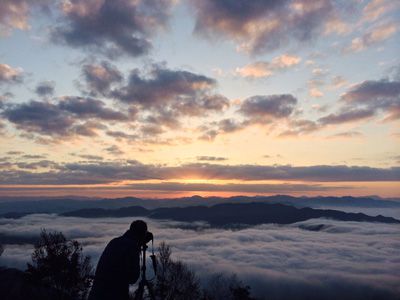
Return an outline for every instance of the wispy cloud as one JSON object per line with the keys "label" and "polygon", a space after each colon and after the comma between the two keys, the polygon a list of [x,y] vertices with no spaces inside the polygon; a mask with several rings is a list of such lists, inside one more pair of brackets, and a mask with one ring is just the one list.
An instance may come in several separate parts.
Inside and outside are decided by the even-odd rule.
{"label": "wispy cloud", "polygon": [[382,25],[378,26],[372,29],[360,37],[354,38],[351,43],[351,45],[344,49],[344,52],[359,52],[371,46],[376,45],[384,41],[389,38],[397,32],[398,28],[398,24],[392,22]]}

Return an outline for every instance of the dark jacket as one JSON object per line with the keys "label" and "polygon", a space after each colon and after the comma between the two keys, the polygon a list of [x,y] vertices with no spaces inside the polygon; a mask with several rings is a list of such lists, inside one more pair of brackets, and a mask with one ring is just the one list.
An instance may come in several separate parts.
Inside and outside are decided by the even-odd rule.
{"label": "dark jacket", "polygon": [[110,241],[101,256],[97,266],[94,282],[89,296],[89,300],[127,300],[129,297],[129,284],[133,284],[138,280],[140,273],[140,247],[134,234],[129,229],[125,234]]}

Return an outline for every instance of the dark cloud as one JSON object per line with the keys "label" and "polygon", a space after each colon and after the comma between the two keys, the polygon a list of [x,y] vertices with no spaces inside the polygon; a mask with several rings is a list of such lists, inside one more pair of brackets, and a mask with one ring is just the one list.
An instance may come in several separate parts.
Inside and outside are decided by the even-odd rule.
{"label": "dark cloud", "polygon": [[338,124],[340,124],[362,120],[369,118],[375,115],[375,111],[370,109],[354,109],[352,110],[343,110],[338,113],[334,114],[330,114],[319,119],[318,122],[323,125]]}
{"label": "dark cloud", "polygon": [[284,94],[280,95],[255,96],[245,99],[240,108],[239,112],[248,117],[252,118],[261,122],[268,122],[272,119],[282,118],[287,117],[291,115],[297,103],[297,99],[289,94]]}
{"label": "dark cloud", "polygon": [[55,82],[53,81],[45,81],[39,83],[36,88],[35,91],[37,95],[42,97],[51,96],[54,94],[55,88]]}
{"label": "dark cloud", "polygon": [[[1,64],[0,62],[0,85],[3,84],[13,84],[20,83],[23,81],[23,77],[22,70],[20,69],[14,68],[6,64]],[[1,7],[0,9],[0,16],[1,14]]]}
{"label": "dark cloud", "polygon": [[107,135],[113,137],[117,139],[122,139],[130,141],[134,141],[138,139],[139,136],[135,134],[131,134],[121,131],[115,131],[109,130],[105,132]]}
{"label": "dark cloud", "polygon": [[20,151],[19,151],[9,151],[5,154],[10,155],[20,155],[24,153]]}
{"label": "dark cloud", "polygon": [[161,183],[156,183],[130,184],[122,188],[125,188],[135,190],[164,191],[180,191],[199,192],[203,191],[212,192],[225,192],[248,193],[258,193],[262,194],[271,193],[288,193],[295,192],[324,191],[342,189],[349,189],[348,187],[332,186],[327,187],[317,184],[291,184],[289,183],[279,184],[216,184],[190,183],[168,182],[163,182]]}
{"label": "dark cloud", "polygon": [[224,161],[228,159],[225,157],[208,156],[198,156],[197,159],[199,161]]}
{"label": "dark cloud", "polygon": [[182,70],[172,70],[160,65],[153,65],[148,74],[143,74],[136,69],[131,72],[128,84],[113,91],[113,96],[122,102],[140,106],[145,109],[152,109],[157,111],[162,115],[166,115],[171,114],[175,116],[180,115],[198,116],[206,114],[208,112],[220,112],[229,105],[229,101],[224,97],[213,92],[216,87],[216,80],[205,76]]}
{"label": "dark cloud", "polygon": [[253,53],[259,53],[271,51],[284,46],[292,42],[307,42],[322,33],[327,22],[332,19],[335,13],[335,2],[330,0],[320,0],[316,1],[304,0],[288,1],[290,0],[267,0],[269,1],[259,0],[254,1],[240,0],[235,1],[227,0],[212,0],[198,1],[192,0],[191,2],[196,11],[196,18],[195,33],[209,37],[214,37],[220,35],[226,36],[236,41],[241,49]]}
{"label": "dark cloud", "polygon": [[210,124],[201,126],[197,129],[202,133],[199,140],[212,141],[220,134],[232,133],[241,130],[254,123],[254,120],[248,119],[250,120],[246,120],[240,121],[232,118],[228,118],[215,122],[211,122]]}
{"label": "dark cloud", "polygon": [[181,124],[179,120],[172,110],[168,110],[160,109],[156,112],[154,112],[150,115],[145,118],[144,122],[157,126],[162,127],[160,126],[165,126],[171,129],[177,129],[181,127]]}
{"label": "dark cloud", "polygon": [[97,136],[97,131],[100,130],[106,130],[108,126],[103,125],[103,124],[96,121],[87,121],[82,123],[78,124],[72,128],[74,134],[82,136],[90,137],[94,137]]}
{"label": "dark cloud", "polygon": [[34,170],[44,168],[57,169],[59,166],[59,164],[49,160],[40,160],[42,161],[32,162],[18,162],[14,164],[16,166],[21,169],[29,169]]}
{"label": "dark cloud", "polygon": [[[114,161],[112,162],[87,162],[59,164],[56,169],[49,172],[27,172],[5,168],[0,174],[0,181],[4,184],[52,184],[56,185],[71,184],[94,184],[118,182],[122,180],[144,180],[151,179],[166,180],[191,178],[213,180],[243,180],[247,181],[260,180],[308,181],[321,182],[333,182],[382,181],[400,181],[400,167],[382,168],[377,168],[361,166],[351,166],[339,165],[333,166],[321,165],[302,167],[297,167],[286,165],[229,165],[202,163],[185,164],[174,167],[146,164],[135,161]],[[124,153],[118,146],[114,145],[103,149],[113,155],[119,156]]]}
{"label": "dark cloud", "polygon": [[87,64],[83,66],[82,72],[85,80],[92,95],[96,95],[100,94],[101,95],[106,95],[109,91],[111,86],[114,84],[122,81],[123,77],[120,71],[114,66],[107,62],[104,61],[99,64]]}
{"label": "dark cloud", "polygon": [[366,119],[383,112],[386,121],[391,121],[400,119],[400,81],[385,79],[376,81],[372,80],[368,80],[354,86],[342,95],[340,99],[343,107],[336,113],[325,116],[318,120],[322,125],[346,123]]}
{"label": "dark cloud", "polygon": [[341,97],[341,101],[342,100],[348,103],[368,104],[372,104],[378,106],[386,106],[395,103],[399,103],[400,91],[400,81],[392,81],[384,79],[378,81],[368,80],[361,83],[357,85],[352,88]]}
{"label": "dark cloud", "polygon": [[246,121],[242,122],[237,121],[233,119],[224,119],[220,121],[219,121],[217,125],[218,125],[218,129],[224,133],[229,133],[237,131],[243,129],[249,122]]}
{"label": "dark cloud", "polygon": [[70,135],[69,131],[75,122],[71,115],[66,114],[55,105],[47,102],[30,101],[29,103],[19,104],[8,108],[3,112],[3,116],[10,122],[16,125],[17,128],[28,132],[35,132],[46,135]]}
{"label": "dark cloud", "polygon": [[164,131],[161,126],[153,125],[143,125],[145,126],[141,126],[140,130],[143,136],[147,136],[151,137],[153,136],[157,136],[163,133]]}
{"label": "dark cloud", "polygon": [[[125,153],[116,145],[111,145],[113,146],[110,146],[103,149],[109,153],[109,154],[116,155],[121,155]],[[111,167],[112,169],[112,166]]]}
{"label": "dark cloud", "polygon": [[71,156],[79,157],[84,159],[91,160],[103,160],[103,157],[97,155],[83,154],[70,153]]}
{"label": "dark cloud", "polygon": [[120,112],[106,107],[102,101],[90,98],[74,97],[67,96],[57,99],[58,102],[45,102],[31,101],[27,103],[10,105],[1,114],[10,122],[16,125],[17,128],[27,132],[50,136],[71,136],[75,134],[86,136],[92,136],[96,135],[96,130],[106,128],[97,121],[106,121],[125,122],[129,120],[129,116]]}
{"label": "dark cloud", "polygon": [[153,46],[149,38],[157,31],[166,26],[173,1],[169,0],[141,0],[137,1],[123,0],[94,0],[86,1],[72,0],[70,1],[62,1],[61,7],[62,15],[60,25],[53,28],[52,37],[55,42],[75,47],[85,48],[115,58],[121,55],[138,56],[148,53]]}
{"label": "dark cloud", "polygon": [[[284,226],[272,224],[266,224],[239,230],[211,229],[206,223],[198,222],[194,224],[144,219],[155,236],[155,248],[162,241],[166,241],[172,248],[172,257],[188,264],[204,280],[213,272],[236,273],[245,284],[251,287],[252,294],[260,299],[271,298],[278,300],[287,299],[342,299],[347,300],[376,299],[397,299],[400,292],[398,284],[399,272],[398,235],[398,225],[372,223],[340,222],[331,220],[315,219]],[[39,235],[41,228],[63,232],[68,238],[77,239],[82,243],[84,252],[92,257],[95,265],[105,247],[111,239],[124,233],[133,219],[125,218],[89,219],[40,214],[17,219],[0,219],[0,234],[16,241],[32,242]],[[33,249],[33,245],[23,245],[7,244],[1,260],[4,265],[25,268]],[[322,227],[320,231],[304,230],[317,226]]]}
{"label": "dark cloud", "polygon": [[77,116],[85,118],[93,118],[112,121],[126,121],[130,118],[125,114],[106,107],[104,102],[96,99],[79,97],[62,97],[58,105],[60,109],[71,113]]}
{"label": "dark cloud", "polygon": [[43,159],[47,157],[44,155],[33,155],[25,154],[27,155],[22,155],[22,158],[27,159]]}
{"label": "dark cloud", "polygon": [[330,136],[330,138],[348,138],[359,137],[363,137],[363,134],[361,132],[355,131],[347,131],[345,132],[341,132]]}

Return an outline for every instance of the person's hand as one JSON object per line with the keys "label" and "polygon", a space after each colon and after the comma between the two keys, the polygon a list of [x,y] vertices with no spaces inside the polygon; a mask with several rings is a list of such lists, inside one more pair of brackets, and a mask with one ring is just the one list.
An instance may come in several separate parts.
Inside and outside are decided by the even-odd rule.
{"label": "person's hand", "polygon": [[146,244],[150,242],[152,239],[153,241],[153,234],[151,232],[147,231],[145,236],[144,239],[144,244]]}

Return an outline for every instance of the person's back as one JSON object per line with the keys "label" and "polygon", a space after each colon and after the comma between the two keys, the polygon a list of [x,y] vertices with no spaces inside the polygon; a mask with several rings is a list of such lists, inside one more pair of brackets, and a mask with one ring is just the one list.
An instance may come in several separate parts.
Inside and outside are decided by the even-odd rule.
{"label": "person's back", "polygon": [[[143,222],[145,226],[145,230],[147,233],[147,225],[142,221],[136,221],[132,223],[131,227],[125,234],[110,241],[100,258],[96,269],[95,278],[89,297],[89,300],[106,300],[110,299],[117,300],[127,300],[129,297],[129,284],[135,283],[139,277],[140,273],[140,253],[141,237],[142,233],[135,232],[132,227],[135,222]],[[138,225],[143,226],[143,224]]]}

